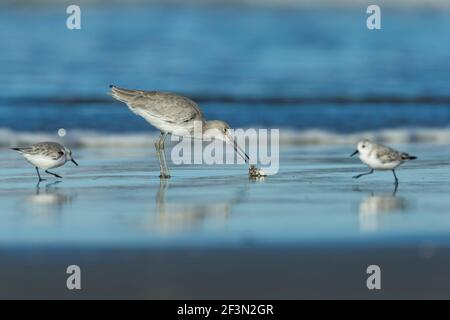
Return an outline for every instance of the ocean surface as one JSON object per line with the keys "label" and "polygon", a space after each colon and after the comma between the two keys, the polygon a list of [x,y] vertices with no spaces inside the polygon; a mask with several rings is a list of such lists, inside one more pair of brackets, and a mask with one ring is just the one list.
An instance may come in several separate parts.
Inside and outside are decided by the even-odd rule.
{"label": "ocean surface", "polygon": [[[450,203],[449,164],[450,125],[450,9],[382,7],[382,31],[369,31],[366,27],[366,4],[335,8],[224,6],[184,6],[166,5],[130,6],[82,5],[82,30],[66,30],[66,2],[49,0],[47,6],[28,6],[24,0],[11,7],[0,0],[0,279],[0,298],[106,298],[283,298],[449,298]],[[171,181],[159,180],[159,165],[152,142],[159,132],[108,95],[110,84],[131,88],[179,92],[198,101],[207,119],[223,119],[235,128],[280,128],[280,172],[264,179],[249,179],[247,165],[174,165],[170,159]],[[368,169],[356,158],[350,158],[355,142],[363,137],[376,139],[419,157],[417,161],[405,163],[397,172],[401,184],[395,189],[391,172],[381,172],[356,180],[351,177]],[[35,170],[15,152],[6,148],[45,140],[58,140],[71,147],[80,167],[69,164],[54,170],[64,179],[49,178],[38,185]],[[66,268],[70,263],[82,266],[83,290],[77,293],[66,289]],[[384,290],[375,293],[366,287],[367,265],[381,265]],[[58,129],[64,128],[68,135],[59,139]]]}
{"label": "ocean surface", "polygon": [[47,7],[2,7],[0,17],[0,147],[44,139],[56,139],[59,127],[67,130],[66,140],[74,144],[137,144],[156,132],[142,119],[129,112],[126,106],[115,101],[107,95],[109,83],[131,88],[179,92],[195,99],[203,109],[206,118],[226,120],[234,128],[280,128],[282,140],[297,143],[352,143],[363,135],[374,136],[389,142],[450,142],[449,122],[450,118],[450,12],[446,10],[418,10],[384,9],[382,13],[382,30],[370,31],[366,28],[365,6],[341,9],[269,8],[182,6],[97,7],[93,6],[82,7],[82,30],[66,29],[65,5]]}
{"label": "ocean surface", "polygon": [[79,246],[114,247],[202,248],[259,246],[280,247],[292,246],[345,247],[407,246],[415,248],[428,244],[435,248],[450,245],[450,199],[446,195],[450,192],[447,150],[433,145],[412,144],[398,146],[422,157],[419,161],[404,164],[397,172],[400,182],[396,190],[391,172],[381,172],[356,180],[351,177],[368,169],[358,161],[347,156],[351,149],[347,146],[293,146],[283,148],[280,155],[281,162],[279,174],[262,179],[249,179],[246,165],[170,165],[172,179],[159,180],[159,166],[153,148],[126,148],[74,149],[80,167],[69,164],[54,170],[63,176],[62,180],[43,174],[48,179],[37,185],[37,176],[33,168],[24,161],[19,161],[16,153],[5,150],[0,151],[0,159],[4,168],[0,173],[0,242],[5,246],[75,247]]}

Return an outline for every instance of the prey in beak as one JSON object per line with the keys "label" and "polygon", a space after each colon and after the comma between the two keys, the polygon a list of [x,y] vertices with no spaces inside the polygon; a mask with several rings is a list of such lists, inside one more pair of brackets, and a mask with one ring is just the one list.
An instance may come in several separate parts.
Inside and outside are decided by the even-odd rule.
{"label": "prey in beak", "polygon": [[350,155],[350,157],[352,157],[359,153],[359,152],[357,149],[355,152]]}

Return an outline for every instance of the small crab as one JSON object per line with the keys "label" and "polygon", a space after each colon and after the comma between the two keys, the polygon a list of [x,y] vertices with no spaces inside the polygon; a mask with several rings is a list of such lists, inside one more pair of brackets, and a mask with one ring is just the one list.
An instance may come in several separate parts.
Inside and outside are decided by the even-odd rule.
{"label": "small crab", "polygon": [[254,178],[255,177],[265,177],[267,176],[265,172],[261,169],[259,169],[253,165],[251,165],[249,169],[249,176]]}

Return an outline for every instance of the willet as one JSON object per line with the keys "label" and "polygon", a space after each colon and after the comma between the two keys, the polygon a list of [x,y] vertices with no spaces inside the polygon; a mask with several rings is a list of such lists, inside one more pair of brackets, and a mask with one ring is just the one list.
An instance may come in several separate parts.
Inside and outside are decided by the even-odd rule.
{"label": "willet", "polygon": [[38,175],[39,181],[45,180],[40,177],[39,168],[43,170],[47,173],[52,175],[58,178],[62,178],[61,176],[55,173],[49,172],[48,169],[56,168],[64,165],[67,161],[71,161],[78,166],[77,162],[73,159],[72,155],[72,151],[68,148],[63,146],[58,143],[54,142],[42,142],[33,145],[29,147],[17,148],[11,148],[18,152],[30,163],[35,167]]}
{"label": "willet", "polygon": [[353,178],[357,179],[365,175],[371,174],[376,170],[391,170],[395,178],[395,184],[398,185],[398,179],[395,172],[395,169],[402,164],[407,161],[417,159],[417,157],[409,155],[410,154],[400,152],[391,148],[378,144],[372,142],[368,139],[360,141],[357,145],[357,149],[351,156],[358,154],[361,161],[367,165],[371,170],[368,172],[354,176]]}
{"label": "willet", "polygon": [[230,127],[227,123],[217,120],[206,121],[203,117],[202,113],[199,107],[195,102],[188,98],[177,94],[164,92],[126,89],[110,85],[112,91],[111,95],[116,99],[126,104],[132,112],[142,117],[152,125],[161,131],[161,135],[155,146],[160,164],[160,178],[170,178],[170,174],[167,165],[164,150],[164,142],[168,134],[179,136],[183,136],[194,133],[194,127],[200,125],[202,134],[208,133],[208,137],[222,140],[232,145],[237,153],[248,163],[249,158],[245,151],[238,146],[235,139],[231,135],[229,131]]}

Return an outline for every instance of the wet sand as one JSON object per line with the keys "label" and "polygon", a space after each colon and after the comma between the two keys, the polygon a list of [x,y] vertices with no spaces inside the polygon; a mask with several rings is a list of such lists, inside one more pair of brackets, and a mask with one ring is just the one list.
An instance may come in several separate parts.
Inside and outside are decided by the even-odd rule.
{"label": "wet sand", "polygon": [[[379,173],[353,181],[350,176],[364,171],[365,167],[356,160],[348,157],[354,146],[282,146],[279,174],[259,181],[248,180],[246,166],[171,166],[173,179],[163,184],[157,177],[159,168],[152,149],[128,148],[74,149],[81,167],[67,166],[53,170],[65,177],[59,184],[51,177],[37,188],[34,169],[11,150],[0,149],[0,262],[0,298],[7,298],[252,298],[447,298],[450,291],[449,271],[450,213],[448,158],[450,154],[444,145],[413,144],[397,147],[419,156],[419,160],[406,164],[397,171],[401,184],[395,194],[391,172]],[[65,267],[70,264],[79,264],[82,270],[82,292],[71,292],[65,288]],[[376,292],[366,289],[366,267],[375,263],[382,268],[382,290]]]}

